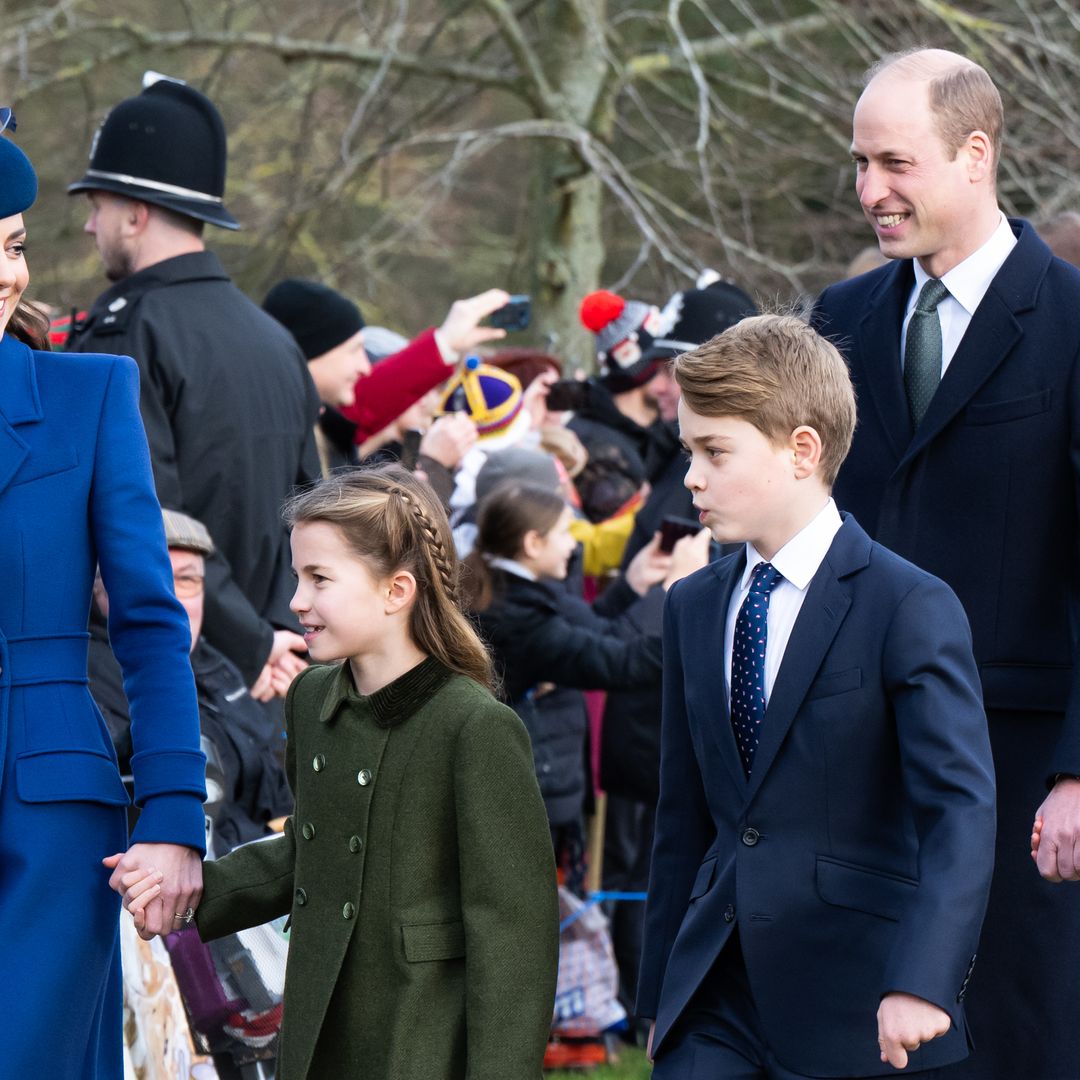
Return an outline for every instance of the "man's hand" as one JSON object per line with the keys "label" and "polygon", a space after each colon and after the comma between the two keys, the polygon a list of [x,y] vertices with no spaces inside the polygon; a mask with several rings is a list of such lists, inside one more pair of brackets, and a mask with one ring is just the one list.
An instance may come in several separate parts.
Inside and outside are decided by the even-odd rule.
{"label": "man's hand", "polygon": [[1050,882],[1073,881],[1080,880],[1080,779],[1060,778],[1036,813],[1036,823],[1032,837],[1032,853],[1041,876]]}
{"label": "man's hand", "polygon": [[436,331],[436,342],[445,362],[449,365],[455,365],[464,354],[482,344],[504,338],[507,332],[503,329],[479,326],[481,321],[509,302],[511,296],[503,289],[492,289],[473,297],[458,300],[453,303],[442,324]]}
{"label": "man's hand", "polygon": [[187,911],[198,906],[202,892],[202,861],[198,851],[181,845],[161,843],[135,843],[127,851],[104,858],[102,863],[113,871],[109,881],[109,886],[122,895],[128,890],[123,880],[135,871],[148,871],[160,874],[159,891],[143,909],[145,921],[140,933],[145,939],[183,928],[187,923],[183,917]]}
{"label": "man's hand", "polygon": [[301,654],[306,653],[307,647],[302,636],[287,630],[274,631],[271,653],[259,677],[249,690],[252,697],[257,701],[266,702],[277,696],[284,697],[293,679],[309,665]]}
{"label": "man's hand", "polygon": [[454,412],[440,417],[434,421],[431,427],[423,436],[419,445],[419,452],[429,457],[449,470],[455,470],[463,458],[477,441],[476,425],[466,412]]}
{"label": "man's hand", "polygon": [[908,1052],[918,1049],[921,1045],[947,1033],[951,1025],[951,1019],[945,1011],[923,999],[906,993],[895,992],[885,995],[881,1000],[877,1014],[878,1026],[878,1039],[881,1061],[886,1062],[898,1069],[904,1069],[908,1063]]}

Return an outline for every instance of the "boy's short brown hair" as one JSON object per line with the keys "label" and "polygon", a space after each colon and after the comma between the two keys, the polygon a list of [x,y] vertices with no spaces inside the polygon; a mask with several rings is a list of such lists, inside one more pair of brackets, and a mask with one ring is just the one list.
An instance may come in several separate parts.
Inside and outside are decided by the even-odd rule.
{"label": "boy's short brown hair", "polygon": [[694,350],[675,359],[673,369],[685,403],[695,413],[707,417],[733,416],[750,423],[774,443],[784,443],[795,429],[804,425],[816,429],[822,441],[820,476],[830,489],[850,448],[856,421],[855,396],[846,364],[837,349],[802,320],[792,316],[762,315],[746,318]]}

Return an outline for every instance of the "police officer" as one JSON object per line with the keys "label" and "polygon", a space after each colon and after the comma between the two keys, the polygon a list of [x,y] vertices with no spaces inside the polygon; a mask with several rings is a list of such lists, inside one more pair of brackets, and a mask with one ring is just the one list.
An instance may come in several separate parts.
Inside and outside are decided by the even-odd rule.
{"label": "police officer", "polygon": [[305,647],[288,606],[292,590],[288,540],[278,509],[294,485],[316,479],[319,467],[312,434],[319,401],[300,350],[288,332],[237,289],[203,239],[204,224],[235,230],[240,225],[223,204],[226,170],[226,136],[222,118],[210,100],[187,84],[147,73],[142,93],[113,107],[94,138],[87,173],[67,190],[87,194],[91,207],[85,230],[92,235],[112,286],[101,295],[72,337],[73,350],[131,354],[141,371],[141,410],[150,446],[158,495],[163,506],[185,512],[207,524],[218,546],[207,566],[206,638],[237,664],[256,696],[264,700],[283,690],[303,664]]}

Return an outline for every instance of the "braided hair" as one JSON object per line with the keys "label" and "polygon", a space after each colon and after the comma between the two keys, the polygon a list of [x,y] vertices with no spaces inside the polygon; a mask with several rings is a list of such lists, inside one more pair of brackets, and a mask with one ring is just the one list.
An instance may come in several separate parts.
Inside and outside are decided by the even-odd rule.
{"label": "braided hair", "polygon": [[376,578],[386,578],[403,569],[412,574],[417,583],[416,599],[409,614],[409,631],[418,648],[452,670],[469,677],[490,689],[494,683],[490,656],[470,622],[461,611],[459,597],[459,565],[445,511],[429,487],[397,463],[334,474],[289,500],[283,512],[290,528],[302,522],[322,521],[337,526],[349,547]]}

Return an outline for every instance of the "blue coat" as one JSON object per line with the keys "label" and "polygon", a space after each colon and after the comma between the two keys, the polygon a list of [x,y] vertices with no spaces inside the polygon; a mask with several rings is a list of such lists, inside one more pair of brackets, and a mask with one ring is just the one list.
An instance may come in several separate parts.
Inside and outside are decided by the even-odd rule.
{"label": "blue coat", "polygon": [[993,768],[966,618],[949,587],[872,542],[849,516],[809,586],[769,699],[751,778],[746,781],[731,727],[722,655],[725,613],[746,561],[742,553],[710,565],[671,588],[665,612],[661,780],[637,1012],[656,1019],[654,1049],[662,1055],[666,1038],[737,927],[755,1005],[770,1049],[786,1069],[813,1077],[868,1076],[895,1072],[878,1058],[876,1013],[882,994],[900,990],[930,1000],[951,1015],[953,1028],[912,1056],[912,1072],[965,1058],[968,1048],[962,1004],[990,888],[995,827]]}
{"label": "blue coat", "polygon": [[38,353],[6,334],[0,341],[0,740],[4,750],[0,798],[0,984],[8,988],[0,1015],[0,1054],[4,1074],[79,1079],[120,1076],[119,898],[109,890],[101,858],[127,846],[125,793],[106,726],[87,691],[87,620],[95,568],[98,563],[111,600],[110,630],[133,716],[135,796],[143,810],[132,840],[174,842],[203,849],[204,758],[200,751],[197,706],[188,655],[189,631],[185,612],[172,595],[172,578],[138,405],[138,371],[130,358]]}

